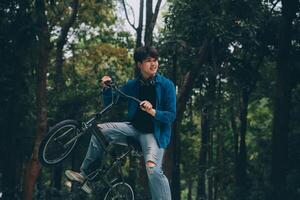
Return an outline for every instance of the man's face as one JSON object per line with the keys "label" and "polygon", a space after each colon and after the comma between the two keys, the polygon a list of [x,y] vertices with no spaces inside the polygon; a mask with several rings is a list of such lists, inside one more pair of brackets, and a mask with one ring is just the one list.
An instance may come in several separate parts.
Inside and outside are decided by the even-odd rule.
{"label": "man's face", "polygon": [[139,62],[139,67],[142,75],[144,79],[147,79],[154,76],[156,73],[158,69],[158,60],[154,58],[150,57],[147,58],[141,62]]}

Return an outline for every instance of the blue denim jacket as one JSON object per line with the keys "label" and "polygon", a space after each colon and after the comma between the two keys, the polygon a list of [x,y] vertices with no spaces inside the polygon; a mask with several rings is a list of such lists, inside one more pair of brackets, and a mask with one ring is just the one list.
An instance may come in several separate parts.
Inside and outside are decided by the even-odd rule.
{"label": "blue denim jacket", "polygon": [[[172,81],[159,74],[155,75],[156,99],[156,113],[153,119],[154,123],[154,135],[157,141],[160,148],[166,148],[170,141],[172,126],[173,121],[175,120],[176,112],[176,96],[175,87]],[[129,80],[121,89],[125,93],[134,97],[138,97],[138,93],[139,89],[138,79]],[[130,122],[136,112],[138,107],[138,103],[132,100],[129,100],[128,105],[128,119]],[[109,90],[103,91],[104,103],[106,105],[110,104],[111,99]]]}

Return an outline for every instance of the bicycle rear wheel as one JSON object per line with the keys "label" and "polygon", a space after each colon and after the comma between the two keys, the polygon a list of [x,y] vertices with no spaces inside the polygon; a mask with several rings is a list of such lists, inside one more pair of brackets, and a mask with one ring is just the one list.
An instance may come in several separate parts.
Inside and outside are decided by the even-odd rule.
{"label": "bicycle rear wheel", "polygon": [[115,183],[107,192],[105,196],[104,200],[134,200],[134,193],[130,185],[124,182],[117,182],[119,183]]}
{"label": "bicycle rear wheel", "polygon": [[49,131],[47,135],[42,141],[39,148],[39,159],[42,164],[46,166],[52,166],[57,164],[66,159],[69,154],[71,153],[75,146],[77,142],[78,138],[71,140],[80,133],[80,126],[78,122],[74,120],[65,120],[57,124]]}

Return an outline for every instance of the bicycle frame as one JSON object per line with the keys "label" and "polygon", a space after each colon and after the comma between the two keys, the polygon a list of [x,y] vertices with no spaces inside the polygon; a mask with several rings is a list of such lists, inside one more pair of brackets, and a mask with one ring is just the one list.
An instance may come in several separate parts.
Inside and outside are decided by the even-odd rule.
{"label": "bicycle frame", "polygon": [[[82,136],[86,131],[88,129],[91,127],[98,133],[100,132],[96,126],[95,122],[105,113],[115,104],[118,102],[119,97],[115,98],[117,99],[115,102],[114,99],[114,91],[118,92],[118,94],[120,94],[125,97],[129,99],[131,99],[139,103],[141,103],[142,102],[138,99],[132,96],[128,95],[123,92],[112,82],[107,85],[111,88],[111,96],[112,100],[110,104],[104,108],[99,112],[95,114],[96,115],[86,122],[83,122],[82,125],[81,129],[82,129],[80,134],[79,134],[73,138],[67,143],[64,145],[67,145],[71,143],[75,140]],[[104,147],[108,146],[108,143],[105,137],[101,133],[99,134],[95,134],[95,135],[99,140],[99,141]],[[105,148],[103,149],[107,152],[108,150]]]}

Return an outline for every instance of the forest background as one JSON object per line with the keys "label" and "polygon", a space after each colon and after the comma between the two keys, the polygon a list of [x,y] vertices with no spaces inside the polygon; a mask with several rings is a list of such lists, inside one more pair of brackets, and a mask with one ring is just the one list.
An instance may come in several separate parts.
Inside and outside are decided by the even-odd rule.
{"label": "forest background", "polygon": [[[85,137],[69,160],[54,168],[42,167],[37,159],[38,147],[41,140],[52,126],[64,119],[86,120],[103,106],[99,81],[103,75],[110,75],[119,85],[134,77],[133,50],[143,44],[156,46],[160,53],[160,73],[170,78],[177,87],[177,116],[173,128],[172,140],[166,152],[164,168],[169,180],[174,200],[300,200],[300,63],[300,23],[299,0],[167,0],[162,11],[162,0],[135,0],[140,12],[131,8],[126,0],[66,0],[62,1],[46,0],[1,0],[0,5],[0,110],[0,199],[97,199],[97,195],[87,196],[77,188],[71,187],[62,172],[67,168],[78,169],[86,150],[90,136]],[[128,164],[128,179],[133,186],[138,199],[149,199],[142,161],[138,160]],[[125,106],[113,109],[103,121],[117,121],[126,119]],[[154,31],[159,13],[163,23]]]}

